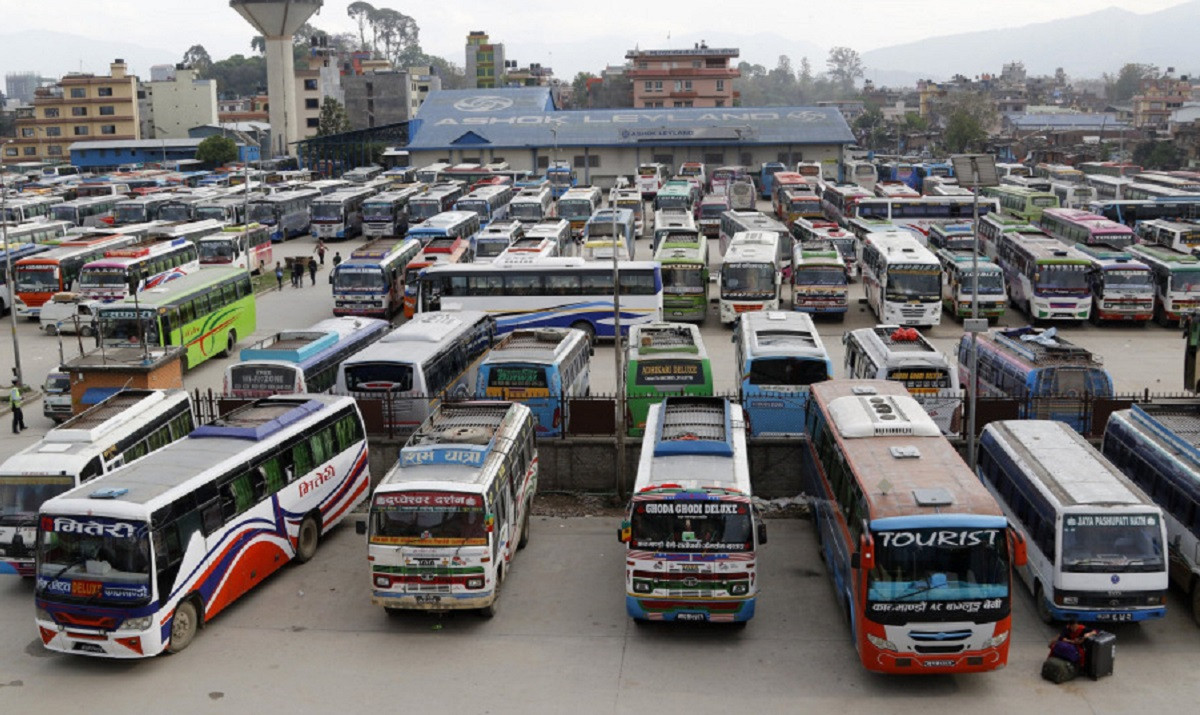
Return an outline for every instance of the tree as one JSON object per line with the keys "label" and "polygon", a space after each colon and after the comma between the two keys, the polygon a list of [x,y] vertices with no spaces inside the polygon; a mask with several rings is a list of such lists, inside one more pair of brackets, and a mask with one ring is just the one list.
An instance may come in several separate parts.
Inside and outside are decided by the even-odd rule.
{"label": "tree", "polygon": [[265,54],[265,38],[260,35],[255,35],[251,41],[251,50],[260,54]]}
{"label": "tree", "polygon": [[372,16],[377,12],[376,8],[367,2],[358,1],[350,4],[347,8],[347,15],[357,24],[361,47],[366,48],[367,44],[365,37],[365,28],[370,25]]}
{"label": "tree", "polygon": [[201,45],[197,44],[190,47],[184,54],[182,59],[182,63],[195,69],[198,77],[204,78],[208,78],[208,73],[213,63],[208,51]]}
{"label": "tree", "polygon": [[811,64],[806,55],[801,60],[798,76],[798,92],[800,100],[803,103],[810,100],[814,93],[815,87],[814,77],[812,71]]}
{"label": "tree", "polygon": [[220,95],[237,97],[254,95],[267,86],[266,60],[262,55],[248,57],[238,54],[214,63],[209,69],[207,78],[214,79],[217,83],[217,90]]}
{"label": "tree", "polygon": [[345,108],[337,99],[326,96],[322,103],[320,111],[317,136],[325,136],[350,131],[350,123]]}
{"label": "tree", "polygon": [[1158,67],[1150,64],[1128,63],[1122,67],[1115,78],[1108,74],[1104,74],[1106,98],[1111,102],[1124,102],[1129,100],[1140,91],[1142,80],[1157,78],[1160,74]]}
{"label": "tree", "polygon": [[197,147],[195,158],[200,161],[213,166],[220,166],[233,161],[238,158],[238,151],[235,142],[230,138],[219,135],[214,135],[203,140]]}
{"label": "tree", "polygon": [[380,8],[370,17],[373,35],[373,44],[375,51],[380,51],[379,42],[383,44],[382,55],[397,65],[398,60],[410,47],[419,45],[419,28],[413,18],[390,8]]}
{"label": "tree", "polygon": [[1179,148],[1175,143],[1167,141],[1148,141],[1137,144],[1133,152],[1133,161],[1147,169],[1166,170],[1173,170],[1178,169],[1182,166],[1184,157]]}
{"label": "tree", "polygon": [[827,72],[832,82],[844,92],[849,92],[853,91],[855,80],[862,77],[864,73],[863,64],[860,56],[855,50],[844,46],[840,46],[830,49],[826,62]]}
{"label": "tree", "polygon": [[595,79],[597,76],[589,72],[579,71],[571,82],[572,92],[572,100],[575,108],[584,108],[589,106],[588,84],[589,80]]}

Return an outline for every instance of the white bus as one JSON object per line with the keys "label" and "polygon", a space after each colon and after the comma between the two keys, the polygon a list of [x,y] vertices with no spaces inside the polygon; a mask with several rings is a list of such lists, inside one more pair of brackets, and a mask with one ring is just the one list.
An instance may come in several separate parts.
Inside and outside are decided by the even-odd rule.
{"label": "white bus", "polygon": [[665,183],[670,177],[670,170],[666,165],[659,163],[644,163],[639,165],[635,184],[643,199],[653,199]]}
{"label": "white bus", "polygon": [[786,277],[790,277],[790,268],[792,257],[794,239],[790,229],[773,216],[756,211],[746,211],[730,210],[722,214],[719,230],[720,254],[724,256],[731,240],[738,232],[773,232],[780,236],[778,245],[779,261]]}
{"label": "white bus", "polygon": [[[923,196],[918,198],[889,198],[872,197],[860,199],[854,206],[854,216],[859,218],[887,220],[897,227],[911,232],[924,243],[932,225],[972,221],[975,196]],[[978,198],[977,210],[980,217],[1000,211],[999,200],[993,197]]]}
{"label": "white bus", "polygon": [[[592,343],[597,338],[611,339],[615,336],[612,262],[589,262],[577,257],[565,258],[543,258],[523,264],[465,264],[432,266],[422,271],[419,278],[418,311],[440,310],[443,302],[469,310],[486,311],[496,319],[498,334],[505,334],[518,328],[569,327],[584,330]],[[618,262],[622,336],[632,324],[662,320],[663,288],[660,264],[652,261]]]}
{"label": "white bus", "polygon": [[1168,582],[1167,532],[1161,509],[1080,434],[1064,422],[1046,420],[1015,420],[990,422],[981,433],[977,473],[1027,543],[1028,565],[1016,569],[1034,596],[1037,613],[1047,624],[1056,621],[1125,622],[1165,617]]}
{"label": "white bus", "polygon": [[314,557],[320,542],[369,492],[368,456],[362,420],[354,401],[345,397],[302,395],[266,398],[237,409],[168,446],[89,485],[84,485],[43,504],[39,516],[35,601],[37,628],[46,649],[66,653],[129,659],[181,651],[193,641],[198,629],[290,560],[305,563]]}
{"label": "white bus", "polygon": [[230,266],[250,270],[255,273],[262,273],[264,269],[271,266],[273,247],[267,227],[253,223],[248,225],[237,225],[227,226],[223,231],[202,237],[197,242],[200,266]]}
{"label": "white bus", "polygon": [[8,200],[0,214],[0,223],[9,225],[10,227],[29,222],[49,220],[51,216],[53,206],[64,202],[63,197],[51,195],[23,197]]}
{"label": "white bus", "polygon": [[459,199],[454,205],[453,211],[468,211],[479,215],[481,225],[485,226],[491,222],[505,219],[508,215],[510,203],[515,195],[511,185],[481,185]]}
{"label": "white bus", "polygon": [[99,477],[184,437],[195,428],[195,420],[189,395],[186,391],[121,390],[48,432],[41,441],[12,455],[0,465],[0,572],[32,576],[37,510],[46,500]]}
{"label": "white bus", "polygon": [[149,240],[128,246],[105,251],[104,257],[85,264],[81,270],[74,289],[86,297],[107,302],[121,300],[132,290],[139,291],[154,287],[171,279],[196,272],[199,268],[199,252],[196,244],[183,237],[168,241]]}
{"label": "white bus", "polygon": [[625,599],[627,614],[636,621],[699,621],[745,623],[754,616],[761,581],[756,571],[758,548],[767,542],[765,525],[759,520],[753,502],[742,408],[721,397],[667,397],[650,407],[629,511],[618,532],[618,540],[625,545]]}
{"label": "white bus", "polygon": [[718,277],[719,302],[718,307],[719,318],[722,324],[729,325],[735,322],[741,313],[762,310],[773,311],[779,309],[781,288],[783,276],[778,249],[780,239],[777,233],[766,231],[745,231],[735,234],[726,251]]}
{"label": "white bus", "polygon": [[361,235],[363,228],[363,207],[365,202],[376,194],[375,189],[358,187],[341,190],[314,199],[311,205],[311,232],[317,239],[345,239]]}
{"label": "white bus", "polygon": [[577,247],[571,236],[570,223],[563,219],[549,219],[525,227],[525,238],[549,238],[557,245],[557,255],[567,257],[574,255]]}
{"label": "white bus", "polygon": [[64,240],[67,240],[68,232],[73,226],[70,222],[49,220],[24,224],[19,226],[10,226],[7,230],[8,238],[10,245],[24,243],[57,244]]}
{"label": "white bus", "polygon": [[667,236],[680,233],[695,235],[699,235],[699,229],[694,216],[690,211],[666,208],[655,210],[651,249],[652,254],[657,252],[660,245]]}
{"label": "white bus", "polygon": [[538,480],[538,455],[532,413],[523,404],[497,401],[442,404],[409,438],[396,463],[374,490],[368,521],[358,529],[367,534],[372,602],[390,611],[410,609],[440,612],[475,608],[487,619],[495,615],[502,585],[511,568],[516,551],[525,547],[529,539],[530,514]]}
{"label": "white bus", "polygon": [[493,222],[471,237],[471,251],[474,261],[481,262],[490,261],[500,255],[517,241],[525,237],[526,224],[514,219],[505,221]]}
{"label": "white bus", "polygon": [[849,379],[874,379],[889,380],[902,383],[933,420],[944,434],[957,434],[961,415],[962,393],[959,388],[958,368],[923,335],[914,329],[891,325],[879,325],[872,328],[865,328],[849,331],[843,335],[845,377]]}
{"label": "white bus", "polygon": [[871,232],[862,243],[862,270],[864,290],[868,304],[882,322],[902,325],[935,326],[940,324],[942,271],[937,258],[910,232],[901,230]]}
{"label": "white bus", "polygon": [[1050,191],[1058,197],[1060,207],[1081,209],[1087,208],[1090,203],[1097,200],[1098,196],[1095,188],[1089,185],[1080,183],[1065,183],[1052,182]]}
{"label": "white bus", "polygon": [[534,223],[556,217],[556,206],[549,184],[537,187],[530,187],[522,189],[511,201],[508,206],[508,217],[523,223]]}
{"label": "white bus", "polygon": [[407,208],[409,200],[424,191],[424,187],[407,187],[380,193],[367,199],[362,205],[362,234],[367,237],[403,236],[407,230],[409,222]]}
{"label": "white bus", "polygon": [[384,419],[391,426],[403,431],[417,428],[443,400],[467,398],[474,394],[477,365],[493,344],[496,331],[495,321],[482,311],[456,311],[421,313],[369,346],[343,361],[338,369],[337,392],[351,395],[358,399],[380,399],[385,402]]}
{"label": "white bus", "polygon": [[69,222],[75,226],[93,227],[101,224],[112,225],[114,212],[119,201],[125,200],[124,196],[112,195],[82,198],[53,205],[51,209],[52,220]]}

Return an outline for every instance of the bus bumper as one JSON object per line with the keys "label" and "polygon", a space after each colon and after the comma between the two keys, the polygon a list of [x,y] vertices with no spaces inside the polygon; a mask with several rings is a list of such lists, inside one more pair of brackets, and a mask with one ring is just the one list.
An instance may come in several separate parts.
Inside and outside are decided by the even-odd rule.
{"label": "bus bumper", "polygon": [[372,590],[372,603],[389,609],[418,610],[435,612],[457,610],[479,609],[491,605],[496,599],[495,590],[475,591],[467,593],[417,594],[403,594],[392,591]]}
{"label": "bus bumper", "polygon": [[22,559],[9,557],[7,558],[0,558],[0,575],[15,575],[23,577],[32,577],[34,574],[34,563],[32,559]]}
{"label": "bus bumper", "polygon": [[626,605],[628,615],[635,620],[656,621],[746,622],[753,618],[756,606],[756,596],[742,599],[682,599],[639,597],[627,594]]}
{"label": "bus bumper", "polygon": [[1166,606],[1139,609],[1109,610],[1097,610],[1064,608],[1051,604],[1047,604],[1050,613],[1056,621],[1067,622],[1110,623],[1133,622],[1164,618],[1166,614]]}
{"label": "bus bumper", "polygon": [[960,653],[948,656],[924,656],[907,653],[890,653],[876,650],[868,659],[868,654],[864,652],[862,660],[865,667],[872,671],[893,674],[928,674],[985,672],[1003,668],[1007,660],[1007,642],[1002,646],[988,650]]}
{"label": "bus bumper", "polygon": [[144,631],[105,630],[100,628],[60,624],[40,618],[35,619],[39,637],[46,649],[67,654],[122,659],[135,659],[151,657],[163,651],[169,638],[171,620],[169,616],[162,619],[162,623]]}
{"label": "bus bumper", "polygon": [[1152,311],[1142,312],[1129,312],[1106,310],[1097,311],[1099,320],[1108,321],[1135,322],[1142,322],[1149,321],[1152,317]]}

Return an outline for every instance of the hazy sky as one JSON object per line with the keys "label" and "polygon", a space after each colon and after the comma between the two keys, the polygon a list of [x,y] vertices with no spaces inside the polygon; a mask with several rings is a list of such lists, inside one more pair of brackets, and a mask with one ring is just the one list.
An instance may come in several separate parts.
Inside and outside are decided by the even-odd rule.
{"label": "hazy sky", "polygon": [[[1182,0],[909,0],[843,0],[823,3],[769,0],[748,4],[702,0],[608,0],[584,5],[553,0],[452,0],[439,3],[372,3],[377,7],[391,7],[414,17],[420,29],[423,49],[462,66],[465,38],[469,30],[486,30],[494,41],[504,42],[510,58],[554,66],[557,76],[568,78],[579,70],[598,71],[607,63],[622,63],[625,50],[635,47],[681,47],[723,31],[747,36],[768,33],[803,39],[823,47],[848,44],[859,52],[933,36],[975,30],[1013,27],[1087,13],[1114,6],[1144,14],[1181,4]],[[190,44],[203,44],[215,60],[237,53],[248,54],[253,30],[224,0],[47,0],[21,4],[20,12],[5,12],[0,27],[0,34],[32,29],[53,30],[172,50],[180,55]],[[555,43],[612,38],[612,51],[598,52],[590,66],[559,66],[551,55]],[[356,30],[345,11],[351,0],[328,0],[311,23],[332,33]],[[85,48],[71,48],[72,55],[86,56]],[[100,58],[94,70],[106,70]],[[750,48],[742,46],[743,60]]]}

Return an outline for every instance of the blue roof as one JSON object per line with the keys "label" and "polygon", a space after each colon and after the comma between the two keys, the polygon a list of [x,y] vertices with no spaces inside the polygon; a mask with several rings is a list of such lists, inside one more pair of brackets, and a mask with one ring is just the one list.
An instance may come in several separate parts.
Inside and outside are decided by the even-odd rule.
{"label": "blue roof", "polygon": [[1066,113],[1053,113],[1027,114],[1007,113],[1004,118],[1015,127],[1021,129],[1087,130],[1116,129],[1128,128],[1129,124],[1117,120],[1116,115],[1108,113],[1074,114]]}
{"label": "blue roof", "polygon": [[409,150],[445,149],[463,145],[500,147],[636,146],[640,144],[712,145],[724,142],[741,145],[808,144],[850,144],[856,139],[838,109],[825,107],[631,108],[563,111],[555,107],[549,88],[503,88],[483,90],[444,90],[430,93],[410,125]]}

